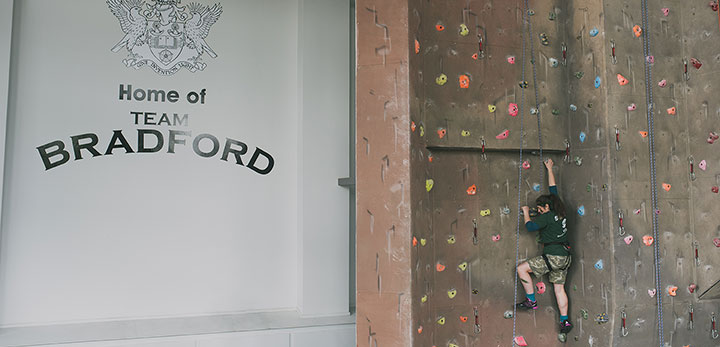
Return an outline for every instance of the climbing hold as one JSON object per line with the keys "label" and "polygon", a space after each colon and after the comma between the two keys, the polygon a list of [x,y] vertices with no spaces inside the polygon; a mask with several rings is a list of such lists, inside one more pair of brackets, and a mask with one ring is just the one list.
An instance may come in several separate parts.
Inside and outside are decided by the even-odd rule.
{"label": "climbing hold", "polygon": [[676,107],[672,107],[667,109],[667,113],[670,115],[675,115],[676,113]]}
{"label": "climbing hold", "polygon": [[589,318],[589,314],[587,309],[581,309],[581,315],[585,321],[586,320]]}
{"label": "climbing hold", "polygon": [[714,238],[713,241],[713,243],[715,246],[720,248],[720,238]]}
{"label": "climbing hold", "polygon": [[530,8],[527,12],[528,16],[533,16],[535,13],[535,11],[531,9]]}
{"label": "climbing hold", "polygon": [[537,283],[536,284],[536,290],[538,294],[544,294],[545,290],[546,290],[546,286],[544,282],[539,282]]}
{"label": "climbing hold", "polygon": [[648,235],[644,235],[646,236],[643,236],[643,243],[647,246],[651,246],[654,241],[654,240],[653,236]]}
{"label": "climbing hold", "polygon": [[667,183],[663,183],[662,186],[664,190],[669,192],[671,188],[671,185]]}
{"label": "climbing hold", "polygon": [[690,294],[695,293],[693,292],[697,289],[697,285],[693,283],[691,283],[688,287],[688,291]]}
{"label": "climbing hold", "polygon": [[629,235],[624,238],[624,242],[628,245],[630,245],[630,244],[633,240],[634,239],[632,235]]}
{"label": "climbing hold", "polygon": [[636,215],[639,215],[641,213],[641,209],[636,209],[632,212]]}
{"label": "climbing hold", "polygon": [[508,109],[509,115],[513,116],[513,117],[518,115],[519,111],[518,105],[514,103],[510,103],[508,107]]}
{"label": "climbing hold", "polygon": [[720,188],[717,186],[713,186],[711,189],[712,192],[717,194],[718,193],[720,192]]}
{"label": "climbing hold", "polygon": [[420,334],[421,334],[423,330],[423,327],[421,326],[419,326],[417,330],[419,335]]}
{"label": "climbing hold", "polygon": [[441,317],[438,318],[437,321],[438,324],[443,325],[445,324],[445,318],[441,316]]}
{"label": "climbing hold", "polygon": [[464,24],[460,24],[459,34],[462,36],[467,36],[469,33],[469,29],[466,24],[462,23]]}
{"label": "climbing hold", "polygon": [[541,185],[539,183],[535,183],[534,185],[533,183],[532,189],[537,192],[539,192],[541,188]]}
{"label": "climbing hold", "polygon": [[669,296],[673,296],[673,297],[677,295],[677,291],[678,287],[676,286],[670,286],[667,288],[668,294]]}
{"label": "climbing hold", "polygon": [[[468,321],[468,317],[466,316],[460,316],[459,318],[461,322],[466,322]],[[457,346],[456,344],[455,346]]]}
{"label": "climbing hold", "polygon": [[479,294],[479,290],[477,289],[473,289],[472,292],[472,294],[476,295]]}
{"label": "climbing hold", "polygon": [[437,272],[441,272],[445,270],[445,266],[439,262],[436,264],[436,268]]}
{"label": "climbing hold", "polygon": [[436,78],[436,84],[442,86],[447,83],[447,76],[443,73],[442,73],[437,77]]}
{"label": "climbing hold", "polygon": [[437,133],[440,139],[444,138],[444,136],[445,136],[447,132],[446,129],[442,128],[438,130],[437,129]]}
{"label": "climbing hold", "polygon": [[437,23],[435,27],[437,31],[443,31],[445,29],[444,25],[441,24],[443,23]]}
{"label": "climbing hold", "polygon": [[641,137],[646,138],[648,136],[648,132],[646,131],[639,131],[639,135],[640,133]]}
{"label": "climbing hold", "polygon": [[547,46],[549,45],[549,41],[548,36],[544,33],[540,33],[539,35],[541,42],[542,45]]}
{"label": "climbing hold", "polygon": [[415,53],[418,54],[419,54],[420,50],[420,43],[416,38],[415,41]]}
{"label": "climbing hold", "polygon": [[450,299],[452,299],[457,295],[457,291],[456,289],[452,289],[447,291],[447,294]]}
{"label": "climbing hold", "polygon": [[464,262],[460,264],[459,263],[458,267],[461,271],[465,271],[467,269],[468,263],[466,262]]}
{"label": "climbing hold", "polygon": [[519,346],[527,346],[527,342],[525,340],[523,336],[516,336],[514,339],[515,344],[516,344]]}
{"label": "climbing hold", "polygon": [[466,130],[462,130],[461,132],[461,136],[466,137],[470,136],[471,132],[470,134],[470,131]]}
{"label": "climbing hold", "polygon": [[582,144],[586,139],[586,134],[584,132],[580,132],[579,137],[579,138]]}
{"label": "climbing hold", "polygon": [[559,66],[559,61],[557,59],[553,58],[549,58],[549,62],[551,66],[551,67],[555,68]]}
{"label": "climbing hold", "polygon": [[649,289],[648,292],[648,294],[650,297],[654,297],[656,293],[656,289]]}
{"label": "climbing hold", "polygon": [[429,162],[433,162],[434,157],[432,156],[434,155],[430,154],[428,156],[428,160]]}
{"label": "climbing hold", "polygon": [[524,89],[528,88],[528,82],[523,80],[524,81],[520,81],[519,84],[520,88]]}
{"label": "climbing hold", "polygon": [[594,85],[596,89],[600,87],[601,85],[601,80],[600,76],[597,76],[595,80],[594,81]]}
{"label": "climbing hold", "polygon": [[429,193],[431,191],[434,185],[434,180],[432,179],[427,179],[426,182],[426,189]]}
{"label": "climbing hold", "polygon": [[656,215],[660,215],[661,214],[661,210],[660,209],[656,209],[655,212]]}
{"label": "climbing hold", "polygon": [[636,37],[640,37],[642,34],[642,30],[640,26],[639,25],[635,25],[633,28],[633,32]]}
{"label": "climbing hold", "polygon": [[525,160],[522,164],[522,168],[525,169],[530,169],[531,165],[529,161],[527,160]]}
{"label": "climbing hold", "polygon": [[565,333],[562,333],[558,334],[558,340],[562,343],[568,342],[567,341],[567,335]]}
{"label": "climbing hold", "polygon": [[617,78],[618,82],[621,86],[627,85],[629,82],[625,77],[620,74],[617,74]]}
{"label": "climbing hold", "polygon": [[505,130],[496,136],[496,139],[502,140],[507,138],[509,135],[509,130],[505,129],[507,130]]}
{"label": "climbing hold", "polygon": [[488,109],[490,113],[494,113],[496,109],[496,106],[494,105],[488,105]]}
{"label": "climbing hold", "polygon": [[604,263],[602,259],[599,259],[594,265],[594,267],[598,270],[603,270],[604,266]]}
{"label": "climbing hold", "polygon": [[574,159],[576,166],[580,166],[582,165],[582,161],[583,161],[582,157],[576,156]]}
{"label": "climbing hold", "polygon": [[460,75],[459,78],[459,82],[460,88],[465,89],[469,88],[469,85],[470,81],[468,76],[466,75]]}
{"label": "climbing hold", "polygon": [[423,137],[424,135],[424,128],[421,124],[420,126],[420,137]]}
{"label": "climbing hold", "polygon": [[503,207],[501,211],[502,214],[505,215],[509,215],[511,212],[510,208],[506,207]]}
{"label": "climbing hold", "polygon": [[630,104],[627,108],[628,111],[632,111],[636,110],[637,107],[635,103],[631,103],[633,104]]}
{"label": "climbing hold", "polygon": [[549,12],[549,14],[548,19],[552,21],[556,19],[557,17],[556,13],[553,11]]}
{"label": "climbing hold", "polygon": [[709,135],[707,142],[711,144],[715,143],[713,142],[719,139],[720,137],[717,133],[713,131],[714,132],[710,132]]}
{"label": "climbing hold", "polygon": [[697,69],[701,69],[699,68],[703,65],[702,64],[699,60],[695,58],[691,58],[690,63]]}
{"label": "climbing hold", "polygon": [[415,121],[411,122],[411,131],[414,132],[415,132],[416,128],[417,127],[415,122],[413,122]]}
{"label": "climbing hold", "polygon": [[606,313],[602,313],[602,314],[597,315],[595,321],[599,324],[607,323],[609,320]]}
{"label": "climbing hold", "polygon": [[705,171],[707,167],[707,165],[706,160],[703,160],[699,162],[698,166],[701,170]]}
{"label": "climbing hold", "polygon": [[647,63],[652,64],[654,63],[654,56],[650,55],[652,56],[647,56],[646,59]]}
{"label": "climbing hold", "polygon": [[597,28],[594,28],[590,30],[589,35],[592,37],[594,37],[598,35],[599,31]]}
{"label": "climbing hold", "polygon": [[658,81],[658,85],[660,88],[664,88],[667,84],[667,81],[668,80],[664,79],[659,82]]}
{"label": "climbing hold", "polygon": [[421,298],[421,303],[423,303],[427,302],[428,298],[428,296],[427,295],[423,295]]}
{"label": "climbing hold", "polygon": [[416,237],[413,237],[412,241],[413,247],[416,247],[418,245],[418,241]]}
{"label": "climbing hold", "polygon": [[425,246],[427,242],[427,240],[423,238],[421,238],[420,241],[421,246]]}
{"label": "climbing hold", "polygon": [[473,58],[471,59],[478,60],[479,56],[479,55],[478,53],[474,53],[471,57]]}
{"label": "climbing hold", "polygon": [[575,77],[578,79],[580,79],[584,76],[584,72],[580,71],[575,73]]}
{"label": "climbing hold", "polygon": [[513,318],[513,311],[512,311],[509,310],[504,312],[503,316],[505,319],[509,319]]}
{"label": "climbing hold", "polygon": [[570,107],[570,110],[574,112],[575,111],[577,111],[577,106],[573,104],[570,104],[569,109]]}
{"label": "climbing hold", "polygon": [[487,216],[491,214],[491,210],[489,209],[484,209],[486,210],[481,210],[480,213],[481,216]]}
{"label": "climbing hold", "polygon": [[510,64],[515,64],[515,59],[517,59],[513,56],[508,56],[507,58],[507,62]]}
{"label": "climbing hold", "polygon": [[456,239],[455,239],[454,235],[450,235],[447,240],[447,243],[451,245],[456,243]]}
{"label": "climbing hold", "polygon": [[497,242],[501,239],[501,238],[500,234],[498,234],[493,236],[492,237],[492,241]]}
{"label": "climbing hold", "polygon": [[537,115],[539,114],[539,110],[537,108],[533,107],[531,107],[530,110],[530,114],[533,115]]}
{"label": "climbing hold", "polygon": [[584,216],[585,212],[585,208],[584,206],[580,206],[579,208],[578,206],[577,212],[580,216]]}
{"label": "climbing hold", "polygon": [[669,8],[662,8],[661,10],[664,16],[668,16],[669,14]]}
{"label": "climbing hold", "polygon": [[719,4],[717,0],[716,0],[709,2],[709,5],[713,11],[717,12],[719,7]]}
{"label": "climbing hold", "polygon": [[477,191],[477,186],[474,184],[467,189],[467,194],[470,195],[476,195]]}

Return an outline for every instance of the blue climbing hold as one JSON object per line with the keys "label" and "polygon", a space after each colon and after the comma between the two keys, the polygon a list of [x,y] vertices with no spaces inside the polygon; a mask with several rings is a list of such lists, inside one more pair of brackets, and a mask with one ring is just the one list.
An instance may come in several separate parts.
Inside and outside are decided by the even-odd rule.
{"label": "blue climbing hold", "polygon": [[597,36],[599,32],[597,28],[592,28],[594,29],[591,29],[589,33],[591,37],[593,37]]}
{"label": "blue climbing hold", "polygon": [[582,144],[586,139],[586,134],[584,132],[580,132],[579,138]]}
{"label": "blue climbing hold", "polygon": [[597,270],[602,270],[604,268],[604,264],[602,259],[601,259],[597,261],[594,266]]}
{"label": "blue climbing hold", "polygon": [[585,212],[585,210],[584,206],[580,206],[577,210],[577,212],[580,216],[584,216]]}
{"label": "blue climbing hold", "polygon": [[600,87],[601,83],[601,78],[598,76],[597,76],[594,82],[594,85],[596,89]]}
{"label": "blue climbing hold", "polygon": [[575,111],[577,111],[577,106],[573,104],[570,105],[570,110],[574,112]]}
{"label": "blue climbing hold", "polygon": [[533,188],[534,191],[539,192],[541,188],[541,185],[537,183],[535,183],[532,188]]}

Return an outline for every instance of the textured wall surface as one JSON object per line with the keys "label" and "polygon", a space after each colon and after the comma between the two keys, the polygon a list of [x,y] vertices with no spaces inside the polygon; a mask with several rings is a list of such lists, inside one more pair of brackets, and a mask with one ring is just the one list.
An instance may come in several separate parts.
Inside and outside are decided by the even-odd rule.
{"label": "textured wall surface", "polygon": [[[720,278],[720,255],[712,239],[720,237],[719,196],[711,188],[720,185],[720,143],[709,143],[710,132],[720,131],[720,101],[714,89],[720,80],[720,32],[718,14],[705,2],[651,2],[648,6],[648,35],[634,36],[633,27],[642,24],[641,2],[606,1],[530,2],[531,15],[525,17],[524,1],[406,1],[408,67],[400,76],[408,93],[409,119],[397,128],[378,111],[370,119],[358,114],[358,124],[384,122],[384,132],[409,142],[409,206],[411,233],[402,254],[410,256],[409,268],[397,268],[399,278],[411,277],[411,314],[401,319],[413,318],[398,333],[406,340],[396,346],[512,346],[513,333],[523,336],[530,346],[595,346],[660,345],[657,294],[662,298],[662,336],[666,346],[720,346],[711,336],[711,315],[720,310],[717,300],[720,290],[711,288]],[[542,138],[543,156],[554,158],[560,194],[567,206],[574,260],[565,286],[570,298],[570,317],[575,326],[564,343],[558,339],[558,313],[551,285],[544,276],[547,292],[538,296],[540,310],[517,313],[515,320],[502,317],[513,305],[515,263],[541,253],[534,236],[521,227],[518,239],[518,203],[531,205],[547,184],[539,154],[538,124]],[[657,239],[647,247],[642,237],[654,234],[647,109],[644,42],[647,38],[650,46],[658,207]],[[377,182],[377,162],[364,168],[360,163],[366,140],[358,133],[358,173],[367,170]],[[377,61],[399,53],[365,49],[358,43],[358,56],[368,55]],[[392,68],[375,81],[388,87],[399,78]],[[359,40],[373,19],[358,16]],[[660,287],[656,286],[654,245],[658,246]],[[521,169],[520,145],[525,149],[522,159],[530,162],[530,169]],[[382,309],[388,317],[397,310],[395,302]],[[359,327],[358,343],[362,346],[368,332]],[[520,115],[510,115],[509,104],[518,104]],[[373,203],[391,209],[396,205],[379,199]],[[690,61],[692,57],[703,64],[698,70]],[[535,106],[539,109],[540,123],[531,110]],[[523,289],[517,286],[517,299],[523,299]],[[629,81],[621,86],[618,73]],[[366,209],[358,205],[358,219]],[[496,138],[507,129],[507,138]],[[358,268],[359,273],[377,270]],[[689,324],[692,306],[694,325]],[[524,16],[532,26],[523,25]],[[358,3],[358,13],[366,10]]]}

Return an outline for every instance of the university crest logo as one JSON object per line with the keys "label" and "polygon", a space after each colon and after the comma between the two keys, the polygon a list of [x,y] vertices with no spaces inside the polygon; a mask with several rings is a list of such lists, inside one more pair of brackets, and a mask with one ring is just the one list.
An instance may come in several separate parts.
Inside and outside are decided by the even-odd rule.
{"label": "university crest logo", "polygon": [[204,70],[207,64],[203,63],[201,57],[205,52],[214,59],[217,55],[204,39],[209,35],[210,28],[219,18],[222,12],[221,4],[216,4],[211,7],[191,2],[188,6],[180,6],[180,0],[151,0],[154,4],[146,4],[144,0],[106,0],[111,12],[116,16],[125,35],[111,50],[117,52],[124,48],[128,49],[129,55],[123,62],[126,66],[139,69],[146,65],[153,69],[157,73],[163,75],[172,75],[184,67],[193,72]]}

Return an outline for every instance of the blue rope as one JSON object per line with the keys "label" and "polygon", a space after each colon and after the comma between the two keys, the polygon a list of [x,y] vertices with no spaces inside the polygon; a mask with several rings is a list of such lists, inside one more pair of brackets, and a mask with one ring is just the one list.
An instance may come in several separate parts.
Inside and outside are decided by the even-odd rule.
{"label": "blue rope", "polygon": [[664,347],[663,317],[662,304],[661,274],[660,269],[660,253],[658,231],[658,206],[655,149],[654,126],[654,117],[652,85],[652,71],[651,66],[647,58],[650,54],[650,42],[647,4],[647,0],[641,0],[642,12],[643,50],[645,65],[645,80],[649,144],[649,150],[651,174],[651,184],[652,216],[653,214],[652,226],[654,241],[654,262],[656,295],[657,305],[659,346]]}
{"label": "blue rope", "polygon": [[[541,161],[541,165],[544,163],[543,148],[542,138],[541,121],[540,115],[538,90],[536,62],[535,57],[533,40],[534,40],[532,24],[528,15],[528,22],[527,20],[528,30],[528,34],[530,42],[530,55],[532,67],[533,77],[533,84],[535,100],[534,106],[537,111],[537,119],[538,139],[539,153]],[[544,168],[541,166],[541,180],[540,178],[541,185],[544,181]],[[525,0],[525,5],[526,11],[529,10],[529,0]]]}

